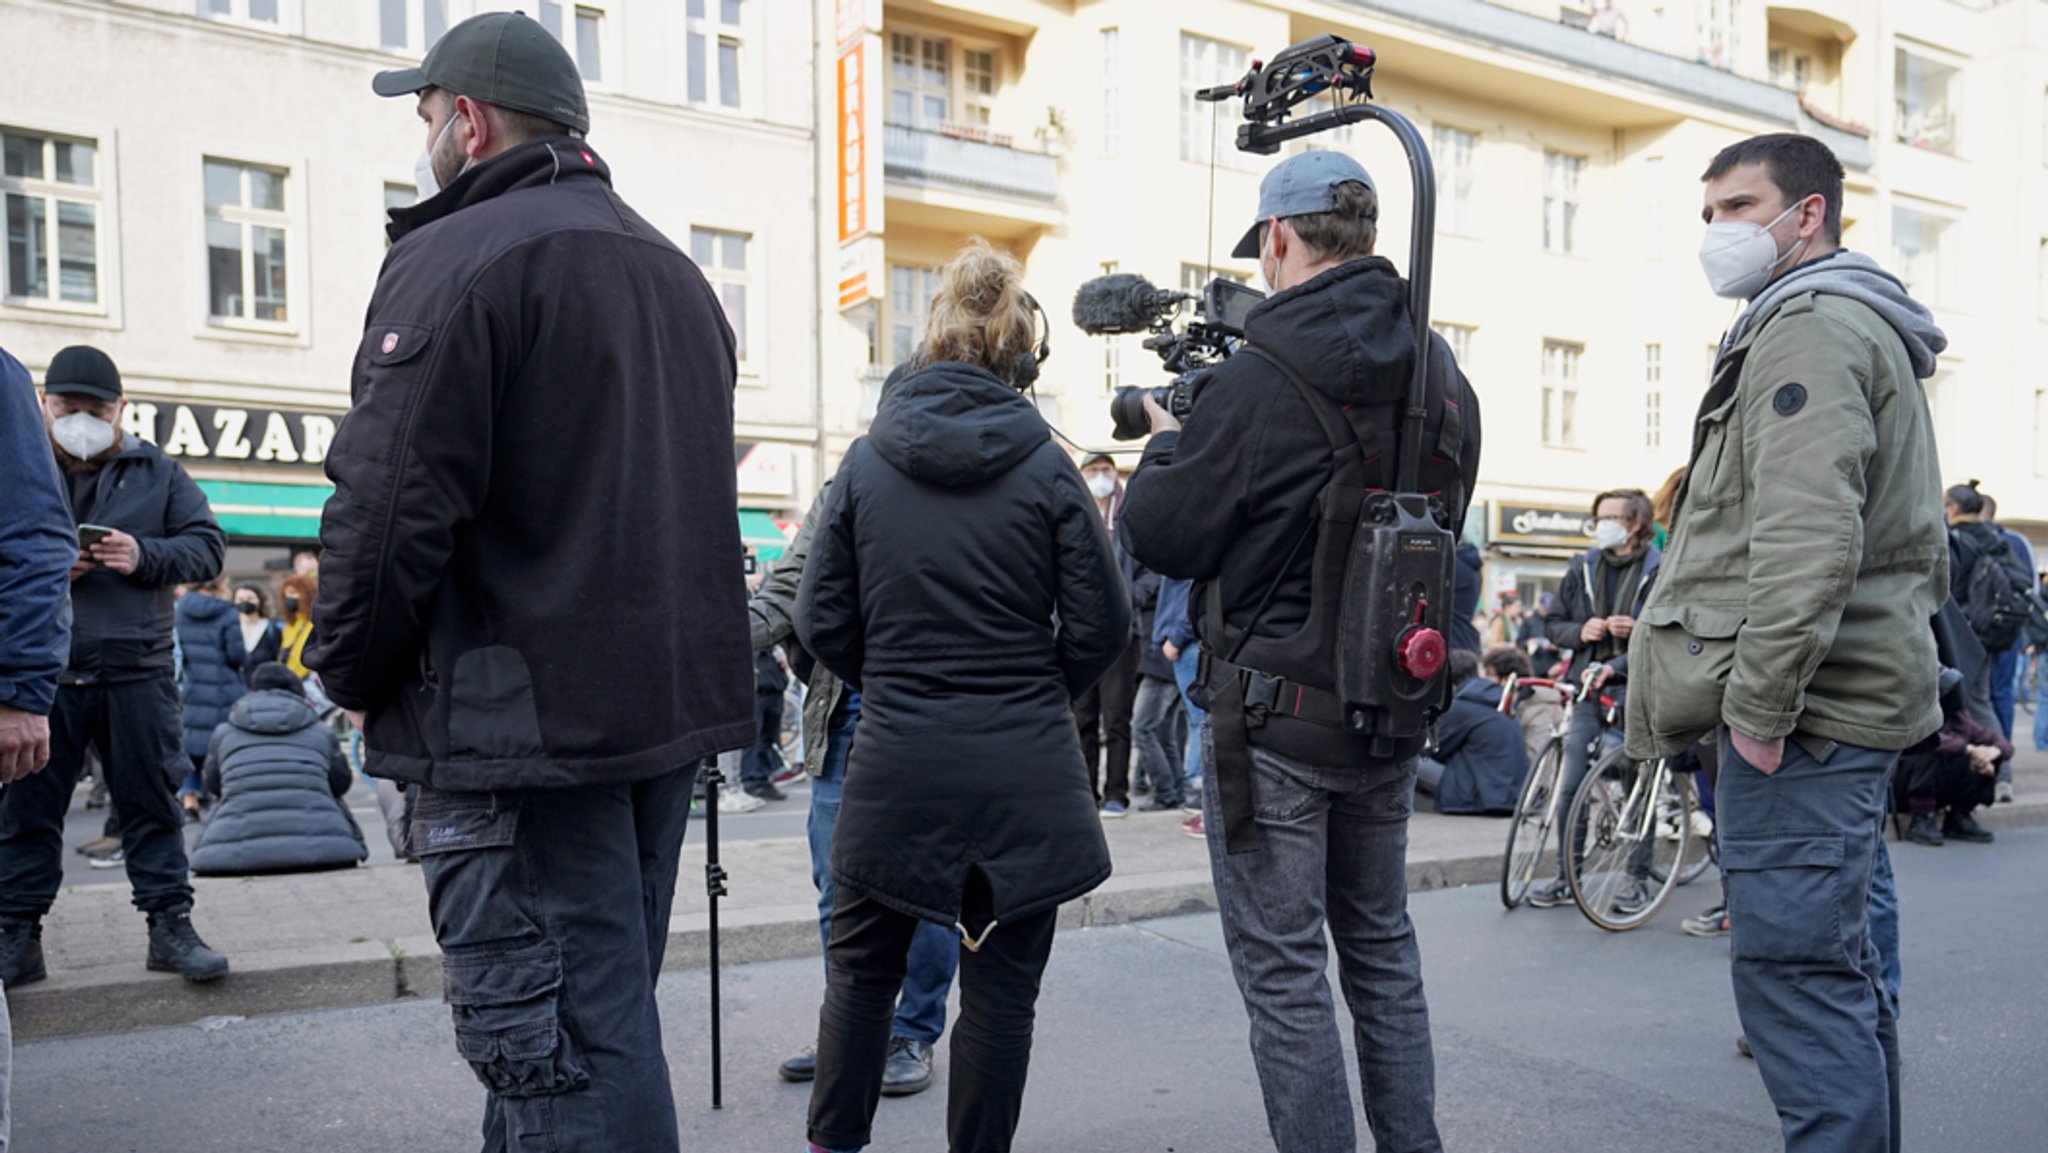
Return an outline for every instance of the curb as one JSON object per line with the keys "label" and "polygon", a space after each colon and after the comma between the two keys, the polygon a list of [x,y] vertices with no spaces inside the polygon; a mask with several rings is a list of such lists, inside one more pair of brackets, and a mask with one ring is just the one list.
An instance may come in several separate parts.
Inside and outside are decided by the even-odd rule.
{"label": "curb", "polygon": [[[279,1014],[441,996],[441,959],[435,941],[429,937],[364,942],[327,948],[236,954],[231,975],[211,985],[191,985],[169,975],[148,973],[139,962],[81,973],[57,973],[46,981],[4,993],[17,1042],[199,1023],[215,1018]],[[1100,888],[1061,908],[1057,925],[1061,931],[1115,926],[1145,920],[1215,911],[1216,901],[1207,867],[1112,878]],[[809,903],[722,911],[719,941],[721,966],[818,956],[819,946],[815,905]],[[1498,854],[1409,862],[1409,891],[1422,892],[1495,882],[1500,874]],[[663,970],[694,970],[709,967],[708,919],[700,913],[675,918]],[[2048,825],[2048,803],[1996,807],[1979,814],[1987,828],[2012,829]]]}

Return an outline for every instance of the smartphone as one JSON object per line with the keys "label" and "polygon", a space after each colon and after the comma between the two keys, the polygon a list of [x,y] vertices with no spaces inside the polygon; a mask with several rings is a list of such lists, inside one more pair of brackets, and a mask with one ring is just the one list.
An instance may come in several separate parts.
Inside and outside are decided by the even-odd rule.
{"label": "smartphone", "polygon": [[118,530],[105,526],[90,524],[79,524],[78,529],[78,537],[81,549],[89,549],[105,540],[109,535]]}

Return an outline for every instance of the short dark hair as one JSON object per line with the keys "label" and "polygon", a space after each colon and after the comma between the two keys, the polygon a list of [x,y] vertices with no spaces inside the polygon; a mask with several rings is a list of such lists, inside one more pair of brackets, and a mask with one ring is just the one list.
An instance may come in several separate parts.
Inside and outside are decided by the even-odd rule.
{"label": "short dark hair", "polygon": [[1966,515],[1980,515],[1985,512],[1987,499],[1979,490],[1980,481],[1973,478],[1964,484],[1953,486],[1946,491],[1947,502],[1954,504],[1959,511]]}
{"label": "short dark hair", "polygon": [[1285,218],[1303,245],[1323,260],[1343,261],[1373,255],[1376,239],[1377,198],[1372,188],[1359,181],[1345,181],[1332,186],[1334,206],[1330,211]]}
{"label": "short dark hair", "polygon": [[1778,187],[1788,206],[1818,193],[1826,203],[1824,228],[1832,244],[1841,242],[1845,170],[1836,155],[1821,141],[1801,134],[1781,133],[1754,137],[1726,147],[1717,155],[1701,178],[1703,183],[1714,181],[1736,167],[1751,164],[1763,165],[1772,183]]}
{"label": "short dark hair", "polygon": [[1518,647],[1511,645],[1498,645],[1487,651],[1483,658],[1484,667],[1497,678],[1503,680],[1511,674],[1524,679],[1533,677],[1533,666],[1527,654]]}
{"label": "short dark hair", "polygon": [[1591,514],[1597,517],[1599,506],[1609,500],[1620,500],[1624,502],[1624,516],[1628,522],[1640,528],[1649,527],[1653,522],[1654,510],[1651,500],[1642,490],[1634,488],[1625,488],[1605,491],[1595,497],[1591,507]]}
{"label": "short dark hair", "polygon": [[1478,675],[1479,667],[1479,657],[1467,649],[1455,649],[1449,654],[1448,665],[1451,685],[1454,689]]}
{"label": "short dark hair", "polygon": [[306,695],[303,683],[289,668],[279,662],[267,661],[256,666],[250,673],[250,688],[257,691],[270,690],[280,690],[292,692],[302,697]]}

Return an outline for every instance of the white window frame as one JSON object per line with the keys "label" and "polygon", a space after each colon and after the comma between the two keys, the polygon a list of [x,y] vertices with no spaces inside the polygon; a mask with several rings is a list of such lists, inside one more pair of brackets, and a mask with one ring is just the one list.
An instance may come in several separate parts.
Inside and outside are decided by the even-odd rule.
{"label": "white window frame", "polygon": [[1698,60],[1711,66],[1726,71],[1733,71],[1738,64],[1741,41],[1741,0],[1697,0],[1696,10],[1698,25]]}
{"label": "white window frame", "polygon": [[1584,343],[1546,338],[1543,342],[1540,428],[1543,446],[1550,448],[1577,450],[1583,447],[1580,405]]}
{"label": "white window frame", "polygon": [[[955,80],[957,73],[953,61],[954,43],[951,37],[906,27],[891,30],[886,85],[888,89],[887,119],[889,123],[936,133],[944,125],[958,123],[953,114],[956,107]],[[935,47],[945,72],[941,85],[935,86],[929,83],[925,74]],[[907,43],[911,74],[907,82],[897,74],[900,49]],[[897,93],[908,93],[911,97],[908,121],[897,115],[895,107]],[[934,119],[926,115],[925,104],[933,96],[945,100],[943,114]]]}
{"label": "white window frame", "polygon": [[[897,358],[895,343],[896,328],[906,324],[911,330],[911,341],[908,355],[914,357],[925,341],[930,313],[930,302],[938,289],[939,268],[892,262],[887,265],[888,279],[885,313],[881,341],[884,346],[877,352],[887,351],[888,357],[881,363],[892,368],[903,362]],[[914,286],[908,295],[899,291],[898,273],[910,277]]]}
{"label": "white window frame", "polygon": [[1442,337],[1451,350],[1454,359],[1460,368],[1468,367],[1477,326],[1446,321],[1432,320],[1431,328],[1438,336]]}
{"label": "white window frame", "polygon": [[[744,383],[757,384],[765,358],[765,349],[762,343],[762,310],[766,302],[765,281],[763,263],[764,239],[762,230],[728,223],[710,223],[699,221],[691,224],[688,230],[690,253],[711,285],[723,309],[725,305],[723,290],[726,286],[738,286],[743,292],[745,316],[734,328],[741,343],[741,353],[738,357],[738,372]],[[743,268],[733,270],[723,263],[723,242],[734,237],[741,239]],[[696,237],[699,232],[713,236],[713,262],[707,264],[696,259]]]}
{"label": "white window frame", "polygon": [[[304,160],[244,149],[206,149],[196,154],[192,170],[193,185],[197,190],[198,313],[200,335],[239,340],[254,338],[289,338],[296,344],[306,325],[310,307],[305,233],[307,216]],[[252,227],[281,228],[285,233],[286,254],[285,321],[216,316],[211,312],[211,257],[206,225],[214,216],[242,227],[243,303],[252,315],[254,245],[248,230]],[[205,168],[208,160],[243,168],[241,179],[244,206],[215,209],[205,204]],[[283,172],[285,181],[282,211],[248,207],[248,168],[262,168]]]}
{"label": "white window frame", "polygon": [[226,0],[230,10],[224,13],[215,11],[214,0],[192,0],[192,11],[201,19],[276,32],[292,32],[295,0],[274,0],[277,15],[273,21],[250,16],[251,0]]}
{"label": "white window frame", "polygon": [[[429,37],[426,25],[426,8],[429,0],[402,0],[405,7],[405,43],[393,44],[386,41],[383,20],[383,0],[377,0],[377,18],[376,45],[383,53],[419,58],[424,56],[439,36]],[[468,0],[439,0],[442,6],[443,25],[442,34],[466,17],[470,5]]]}
{"label": "white window frame", "polygon": [[1590,162],[1586,156],[1546,147],[1543,154],[1543,247],[1546,252],[1562,255],[1582,255],[1578,219],[1583,203],[1585,174]]}
{"label": "white window frame", "polygon": [[1119,26],[1101,28],[1099,42],[1101,61],[1101,133],[1099,141],[1100,156],[1112,157],[1119,153],[1123,113],[1121,88],[1122,58]]}
{"label": "white window frame", "polygon": [[1432,125],[1431,154],[1435,164],[1437,187],[1437,232],[1461,236],[1477,236],[1480,217],[1475,201],[1476,163],[1481,137],[1480,133],[1441,122]]}
{"label": "white window frame", "polygon": [[1649,342],[1644,345],[1644,417],[1644,447],[1651,450],[1662,449],[1663,443],[1662,342]]}
{"label": "white window frame", "polygon": [[[686,101],[693,107],[728,115],[759,116],[762,110],[763,92],[760,82],[763,9],[771,0],[742,0],[738,23],[726,22],[723,0],[702,0],[701,6],[693,1],[686,6]],[[722,49],[732,46],[738,75],[734,85],[738,103],[724,103]]]}
{"label": "white window frame", "polygon": [[[602,89],[615,89],[621,86],[616,54],[611,51],[613,35],[608,4],[602,0],[539,0],[540,13],[536,18],[542,22],[544,29],[554,35],[578,67],[579,74],[587,87]],[[596,49],[599,76],[594,78],[584,73],[581,52],[583,46],[579,18],[583,12],[594,13],[598,20]],[[560,29],[547,28],[548,8],[553,8]],[[609,59],[614,66],[607,71],[606,64]]]}
{"label": "white window frame", "polygon": [[[1891,231],[1893,262],[1891,269],[1907,286],[1909,292],[1920,302],[1934,308],[1953,310],[1960,287],[1958,246],[1960,218],[1919,202],[1907,202],[1895,197],[1892,204]],[[1910,263],[1901,244],[1900,214],[1909,214],[1936,225],[1932,272],[1935,282],[1930,286],[1922,276],[1917,284],[1908,280]]]}
{"label": "white window frame", "polygon": [[[1951,156],[1962,156],[1965,94],[1967,74],[1966,61],[1921,43],[1901,38],[1895,41],[1893,54],[1892,129],[1891,137],[1894,142],[1925,151]],[[1907,60],[1947,70],[1951,75],[1941,99],[1946,106],[1944,122],[1936,126],[1931,143],[1917,143],[1918,131],[1909,132],[1905,86],[1900,82],[1899,72]]]}
{"label": "white window frame", "polygon": [[[112,157],[104,143],[112,134],[62,130],[12,123],[0,126],[0,133],[43,139],[43,178],[10,177],[0,170],[0,312],[17,310],[43,318],[51,315],[84,318],[111,318],[116,289],[112,239],[114,231]],[[6,253],[5,202],[12,195],[45,200],[43,248],[47,279],[54,295],[44,298],[15,293],[8,279],[10,260]],[[62,271],[57,232],[59,226],[57,204],[66,202],[91,207],[93,216],[96,299],[91,303],[62,299]],[[65,184],[54,179],[55,144],[59,142],[84,143],[94,148],[92,185]]]}
{"label": "white window frame", "polygon": [[1217,168],[1239,171],[1255,171],[1265,161],[1235,148],[1235,115],[1223,116],[1222,112],[1233,107],[1229,102],[1207,103],[1195,99],[1196,91],[1241,79],[1248,66],[1250,50],[1238,45],[1182,30],[1179,40],[1179,94],[1180,160],[1208,167],[1213,156]]}

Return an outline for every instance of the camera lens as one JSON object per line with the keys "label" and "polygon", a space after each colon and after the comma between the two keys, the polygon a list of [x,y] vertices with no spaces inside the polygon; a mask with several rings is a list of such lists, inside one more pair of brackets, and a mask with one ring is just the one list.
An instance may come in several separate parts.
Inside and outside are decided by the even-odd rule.
{"label": "camera lens", "polygon": [[1149,389],[1134,387],[1123,387],[1115,390],[1110,402],[1114,439],[1121,441],[1140,439],[1150,434],[1150,421],[1144,409],[1144,398],[1149,393],[1154,393],[1162,404],[1166,403],[1167,388]]}

